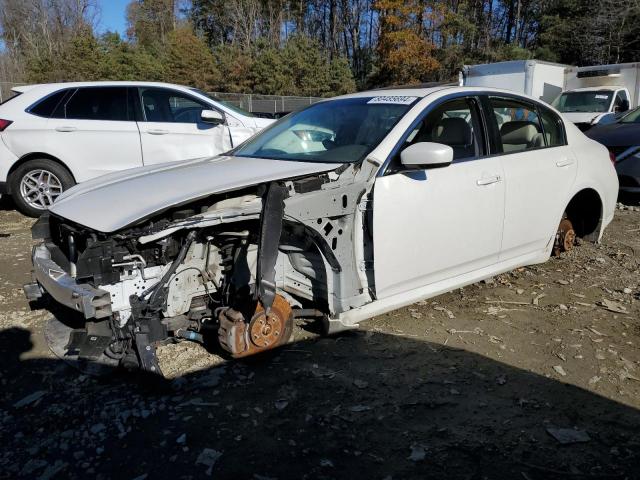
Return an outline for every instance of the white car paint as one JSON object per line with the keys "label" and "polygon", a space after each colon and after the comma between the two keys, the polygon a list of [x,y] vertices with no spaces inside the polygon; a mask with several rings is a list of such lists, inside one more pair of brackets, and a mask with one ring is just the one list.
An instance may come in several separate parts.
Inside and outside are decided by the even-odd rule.
{"label": "white car paint", "polygon": [[[198,91],[184,86],[151,82],[78,82],[74,83],[45,84],[16,87],[14,91],[20,94],[0,106],[0,118],[13,122],[0,134],[0,186],[4,186],[0,193],[7,189],[11,173],[24,158],[51,158],[68,170],[77,184],[111,172],[142,166],[218,155],[238,145],[261,129],[271,124],[273,120],[254,117],[210,98]],[[30,107],[50,95],[62,90],[80,88],[100,89],[110,87],[134,87],[144,91],[151,89],[191,100],[201,106],[222,113],[224,117],[224,124],[214,125],[188,117],[192,121],[168,122],[151,121],[144,108],[140,107],[138,121],[130,120],[125,121],[65,118],[47,118],[29,112]]]}
{"label": "white car paint", "polygon": [[[49,210],[55,214],[79,224],[103,232],[113,232],[163,209],[211,195],[237,189],[249,185],[284,178],[292,178],[336,169],[336,164],[309,163],[226,156],[217,157],[178,162],[114,173],[76,186],[64,193]],[[135,192],[136,202],[131,202],[131,192]]]}
{"label": "white car paint", "polygon": [[[199,271],[215,268],[208,263],[210,251],[218,249],[206,236],[218,234],[210,228],[224,224],[224,236],[240,229],[243,236],[256,226],[267,203],[262,187],[286,189],[280,220],[291,228],[283,235],[277,230],[274,289],[292,305],[324,308],[329,331],[355,327],[362,320],[524,265],[544,262],[549,258],[563,213],[571,206],[584,209],[593,225],[583,234],[586,239],[598,242],[614,214],[619,182],[605,147],[591,140],[551,108],[531,98],[496,89],[455,87],[364,92],[323,101],[325,107],[344,99],[362,99],[364,103],[383,97],[390,102],[416,98],[382,138],[360,162],[335,164],[250,157],[251,141],[232,152],[236,157],[223,157],[133,170],[95,180],[69,190],[51,209],[60,222],[70,221],[107,234],[107,239],[131,235],[138,245],[150,246],[187,231],[197,239],[181,273],[192,280],[166,283],[172,305],[184,305],[171,314],[187,314],[191,299],[220,284],[220,270],[208,274],[208,288],[196,279]],[[479,155],[460,157],[447,166],[417,166],[413,155],[411,165],[393,164],[406,138],[412,138],[419,122],[445,102],[462,99],[476,101],[479,96],[509,98],[538,104],[538,108],[551,112],[563,132],[563,141],[554,145],[528,146],[526,151],[496,150],[491,142]],[[163,217],[163,211],[211,196],[205,208],[186,218]],[[39,279],[50,285],[56,281],[44,276],[51,263],[44,246],[33,255]],[[261,253],[253,242],[247,252],[248,278],[256,282],[255,257]],[[309,244],[314,256],[294,266],[302,244]],[[145,230],[145,222],[153,215],[167,223]],[[323,266],[320,275],[302,273],[315,261]],[[443,158],[457,145],[433,145],[433,139],[427,147],[440,148]],[[120,281],[104,289],[131,294]],[[268,131],[256,136],[256,145],[271,138]],[[498,140],[495,128],[487,124],[487,136]],[[278,243],[292,235],[300,245]],[[128,305],[123,305],[121,320],[131,314]],[[272,127],[276,139],[284,122]],[[326,298],[314,295],[326,287]]]}

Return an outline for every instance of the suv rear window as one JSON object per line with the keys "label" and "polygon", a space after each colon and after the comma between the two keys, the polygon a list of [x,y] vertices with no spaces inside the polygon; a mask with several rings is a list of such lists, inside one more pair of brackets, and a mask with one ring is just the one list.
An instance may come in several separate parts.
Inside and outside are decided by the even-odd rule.
{"label": "suv rear window", "polygon": [[51,94],[45,97],[30,107],[27,111],[30,113],[47,118],[51,117],[56,108],[61,102],[68,91],[68,89],[64,89]]}
{"label": "suv rear window", "polygon": [[133,112],[129,113],[127,98],[127,87],[89,87],[87,88],[79,88],[73,96],[67,101],[65,109],[65,115],[66,119],[95,120],[127,121],[133,116]]}

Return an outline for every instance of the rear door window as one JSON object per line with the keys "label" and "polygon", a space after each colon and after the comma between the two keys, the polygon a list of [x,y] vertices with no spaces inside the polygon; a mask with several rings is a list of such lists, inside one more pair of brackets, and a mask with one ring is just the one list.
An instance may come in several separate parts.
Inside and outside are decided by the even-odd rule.
{"label": "rear door window", "polygon": [[132,119],[133,112],[129,112],[129,104],[127,100],[127,87],[89,87],[87,88],[79,88],[66,103],[64,110],[64,118],[70,119],[87,120],[99,120],[126,121]]}
{"label": "rear door window", "polygon": [[545,142],[547,147],[554,147],[566,145],[566,142],[562,120],[557,115],[551,111],[540,106],[539,110],[544,132]]}
{"label": "rear door window", "polygon": [[545,147],[545,141],[542,127],[536,106],[531,103],[517,99],[507,98],[489,97],[490,108],[498,128],[498,147],[505,153],[511,153]]}

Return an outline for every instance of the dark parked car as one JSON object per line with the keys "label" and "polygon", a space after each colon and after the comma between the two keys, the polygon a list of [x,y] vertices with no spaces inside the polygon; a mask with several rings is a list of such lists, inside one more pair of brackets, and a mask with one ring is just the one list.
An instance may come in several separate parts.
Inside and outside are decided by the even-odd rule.
{"label": "dark parked car", "polygon": [[584,133],[589,137],[599,142],[608,148],[612,156],[618,174],[621,191],[640,193],[640,107],[631,111],[615,122],[607,125],[596,126]]}

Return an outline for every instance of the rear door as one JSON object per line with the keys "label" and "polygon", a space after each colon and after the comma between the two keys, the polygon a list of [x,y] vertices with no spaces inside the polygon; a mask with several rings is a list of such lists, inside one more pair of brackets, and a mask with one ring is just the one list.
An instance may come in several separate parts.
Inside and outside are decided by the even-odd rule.
{"label": "rear door", "polygon": [[128,88],[123,86],[79,87],[69,94],[57,107],[47,122],[45,137],[45,151],[57,157],[73,171],[76,181],[80,182],[104,174],[143,165],[140,144],[140,137],[135,120],[132,99]]}
{"label": "rear door", "polygon": [[212,156],[222,153],[232,148],[232,139],[227,125],[215,125],[201,121],[201,110],[212,110],[212,106],[188,94],[171,89],[158,87],[139,87],[140,102],[142,107],[142,118],[139,122],[143,161],[145,165]]}
{"label": "rear door", "polygon": [[577,168],[576,160],[566,141],[562,120],[553,112],[542,105],[517,97],[496,97],[486,97],[486,112],[502,164],[505,181],[505,209],[501,261],[536,252],[542,253],[553,239],[566,204],[569,190],[575,179]]}

